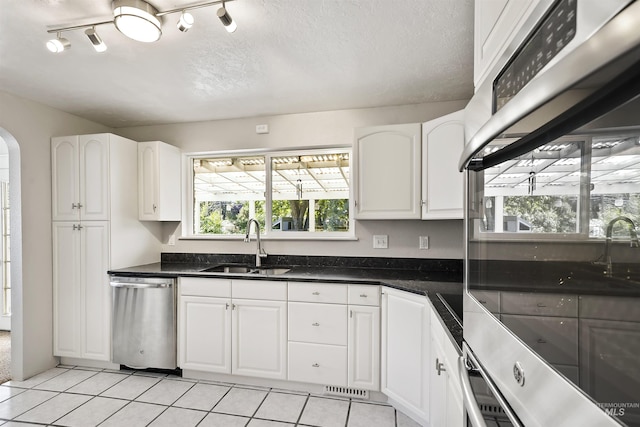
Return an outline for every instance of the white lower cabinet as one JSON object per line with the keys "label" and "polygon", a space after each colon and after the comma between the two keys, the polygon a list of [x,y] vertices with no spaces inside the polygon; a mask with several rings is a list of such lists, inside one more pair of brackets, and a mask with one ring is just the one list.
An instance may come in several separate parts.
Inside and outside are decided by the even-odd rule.
{"label": "white lower cabinet", "polygon": [[349,305],[348,339],[348,386],[359,389],[380,390],[380,307]]}
{"label": "white lower cabinet", "polygon": [[[232,299],[234,281],[223,279],[193,278],[180,278],[179,324],[179,363],[181,368],[206,372],[234,374],[277,379],[286,379],[287,341],[287,301],[278,301],[254,299]],[[236,281],[243,296],[255,295],[259,298],[263,296],[263,286],[275,289],[282,288],[286,292],[286,282],[243,281]],[[254,293],[250,287],[256,288]]]}
{"label": "white lower cabinet", "polygon": [[430,328],[430,314],[428,301],[425,296],[415,294],[384,287],[382,302],[382,322],[381,391],[388,396],[391,403],[406,414],[424,424],[428,424],[429,404],[429,390]]}
{"label": "white lower cabinet", "polygon": [[434,310],[432,311],[431,324],[430,385],[430,403],[429,420],[431,426],[446,427],[457,427],[462,426],[464,417],[461,386],[459,382],[458,363],[459,354]]}
{"label": "white lower cabinet", "polygon": [[180,305],[180,338],[179,342],[180,354],[180,365],[182,369],[188,369],[231,374],[231,321],[230,298],[217,298],[182,295]]}
{"label": "white lower cabinet", "polygon": [[59,221],[53,223],[53,242],[54,254],[53,258],[54,306],[54,356],[110,361],[110,334],[111,304],[108,277],[105,273],[109,268],[109,223],[105,221],[96,221],[84,222],[81,226],[75,223]]}
{"label": "white lower cabinet", "polygon": [[244,300],[232,300],[232,374],[278,379],[287,379],[287,305],[286,301]]}

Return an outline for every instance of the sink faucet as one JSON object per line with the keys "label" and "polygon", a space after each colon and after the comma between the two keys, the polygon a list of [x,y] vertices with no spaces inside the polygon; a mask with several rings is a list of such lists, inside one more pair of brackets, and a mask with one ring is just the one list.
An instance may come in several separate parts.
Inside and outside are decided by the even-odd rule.
{"label": "sink faucet", "polygon": [[262,247],[260,235],[260,226],[258,222],[255,218],[250,218],[247,224],[247,229],[246,234],[244,240],[246,242],[250,242],[250,237],[251,225],[255,223],[256,236],[257,240],[256,261],[256,267],[261,267],[261,258],[266,258],[267,254]]}
{"label": "sink faucet", "polygon": [[622,221],[627,222],[630,236],[630,247],[632,248],[636,247],[636,248],[640,247],[635,225],[633,221],[629,218],[624,216],[618,216],[609,222],[606,231],[606,236],[604,256],[604,261],[607,267],[606,274],[607,277],[611,277],[613,272],[612,269],[612,264],[610,252],[611,251],[612,235],[613,227],[617,222]]}

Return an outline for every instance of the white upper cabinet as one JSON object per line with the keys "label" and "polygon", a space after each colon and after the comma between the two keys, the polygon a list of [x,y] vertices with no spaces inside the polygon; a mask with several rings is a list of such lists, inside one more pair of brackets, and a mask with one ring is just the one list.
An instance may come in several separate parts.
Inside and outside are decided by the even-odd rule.
{"label": "white upper cabinet", "polygon": [[355,178],[355,219],[419,219],[421,214],[420,209],[420,178],[421,124],[404,124],[361,128],[355,130],[354,156]]}
{"label": "white upper cabinet", "polygon": [[422,127],[422,202],[422,219],[463,219],[463,197],[464,193],[463,178],[463,173],[458,171],[458,161],[464,147],[464,111],[462,110],[425,123]]}
{"label": "white upper cabinet", "polygon": [[474,2],[475,7],[474,26],[474,85],[476,90],[488,76],[502,55],[527,17],[539,2],[539,0],[483,0]]}
{"label": "white upper cabinet", "polygon": [[179,148],[160,141],[139,142],[138,149],[138,167],[139,219],[151,221],[181,221],[181,157]]}
{"label": "white upper cabinet", "polygon": [[74,136],[52,138],[52,167],[53,175],[52,220],[70,221],[109,220],[109,134]]}

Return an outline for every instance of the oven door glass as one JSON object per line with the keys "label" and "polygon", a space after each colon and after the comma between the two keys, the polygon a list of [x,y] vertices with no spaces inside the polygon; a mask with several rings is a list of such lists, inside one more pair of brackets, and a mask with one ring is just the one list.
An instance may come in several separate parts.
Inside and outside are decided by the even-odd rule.
{"label": "oven door glass", "polygon": [[[494,316],[533,351],[592,399],[609,415],[630,426],[640,426],[640,255],[638,236],[640,224],[640,97],[636,97],[569,132],[523,150],[488,167],[469,171],[467,211],[467,289]],[[478,157],[489,157],[503,150],[508,151],[524,134],[508,132],[485,147]]]}

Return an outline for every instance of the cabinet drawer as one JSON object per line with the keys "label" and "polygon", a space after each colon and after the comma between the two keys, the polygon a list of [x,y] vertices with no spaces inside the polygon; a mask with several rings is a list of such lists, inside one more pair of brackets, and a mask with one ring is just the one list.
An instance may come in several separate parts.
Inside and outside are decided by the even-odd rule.
{"label": "cabinet drawer", "polygon": [[580,296],[580,318],[612,320],[640,322],[640,311],[637,307],[637,298],[597,296],[587,296]]}
{"label": "cabinet drawer", "polygon": [[376,285],[356,285],[348,284],[348,304],[360,305],[379,306],[380,304],[380,287]]}
{"label": "cabinet drawer", "polygon": [[198,278],[188,277],[181,277],[179,281],[181,295],[202,296],[227,298],[231,298],[231,280],[223,279]]}
{"label": "cabinet drawer", "polygon": [[341,304],[347,304],[348,300],[347,293],[347,285],[341,284],[318,283],[310,282],[289,282],[288,288],[289,292],[289,301],[312,302],[332,303]]}
{"label": "cabinet drawer", "polygon": [[578,320],[574,318],[542,317],[511,315],[502,315],[502,321],[506,326],[538,354],[548,362],[553,364],[578,365],[578,345],[577,341],[578,331]]}
{"label": "cabinet drawer", "polygon": [[291,302],[289,306],[288,336],[290,341],[297,341],[311,343],[341,345],[347,345],[348,326],[347,322],[348,318],[347,309],[347,305],[305,303]]}
{"label": "cabinet drawer", "polygon": [[347,386],[347,347],[329,345],[289,342],[288,359],[288,380],[295,381],[342,386]]}
{"label": "cabinet drawer", "polygon": [[287,282],[282,281],[250,280],[232,280],[232,298],[239,298],[265,300],[270,300],[287,301]]}
{"label": "cabinet drawer", "polygon": [[577,317],[578,311],[577,297],[573,295],[554,294],[516,293],[506,293],[502,293],[501,308],[501,313],[512,314],[522,314],[546,316]]}

